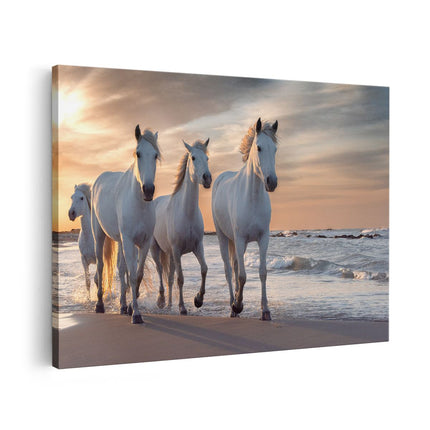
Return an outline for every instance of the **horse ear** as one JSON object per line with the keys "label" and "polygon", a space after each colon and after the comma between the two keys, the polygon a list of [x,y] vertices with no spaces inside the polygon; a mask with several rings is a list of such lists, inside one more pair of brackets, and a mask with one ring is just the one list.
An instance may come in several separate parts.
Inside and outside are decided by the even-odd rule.
{"label": "horse ear", "polygon": [[77,189],[77,185],[75,183],[74,188],[75,191]]}
{"label": "horse ear", "polygon": [[139,124],[138,124],[135,129],[135,135],[137,142],[141,136],[141,132]]}
{"label": "horse ear", "polygon": [[192,149],[190,145],[188,144],[183,140],[184,145],[188,152],[191,152]]}
{"label": "horse ear", "polygon": [[256,124],[256,132],[258,133],[260,132],[262,127],[261,118],[259,118]]}
{"label": "horse ear", "polygon": [[272,126],[273,132],[274,130],[275,134],[278,128],[278,120],[276,120],[274,124]]}
{"label": "horse ear", "polygon": [[206,148],[208,146],[209,142],[210,139],[208,138],[204,144]]}
{"label": "horse ear", "polygon": [[156,142],[158,139],[158,130],[154,135]]}

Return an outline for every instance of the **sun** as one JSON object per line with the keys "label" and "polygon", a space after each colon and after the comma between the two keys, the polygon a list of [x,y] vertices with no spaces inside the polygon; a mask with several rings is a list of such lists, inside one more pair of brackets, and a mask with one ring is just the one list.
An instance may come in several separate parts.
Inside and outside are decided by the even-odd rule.
{"label": "sun", "polygon": [[58,95],[58,125],[63,125],[66,121],[69,125],[77,120],[80,112],[85,104],[82,95],[78,92],[75,91],[66,93],[59,90]]}

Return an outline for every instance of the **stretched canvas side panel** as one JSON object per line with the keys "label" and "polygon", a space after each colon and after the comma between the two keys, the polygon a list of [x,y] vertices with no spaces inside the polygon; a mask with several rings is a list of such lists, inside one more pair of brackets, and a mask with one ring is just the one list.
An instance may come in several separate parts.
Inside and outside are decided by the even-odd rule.
{"label": "stretched canvas side panel", "polygon": [[[58,142],[59,138],[58,125],[59,124],[58,117],[58,82],[59,66],[52,67],[52,91],[51,89],[52,105],[51,111],[52,119],[52,207],[52,232],[58,232]],[[52,362],[55,367],[59,368],[59,330],[58,332],[59,320],[58,316],[59,298],[58,280],[59,275],[58,268],[59,263],[58,258],[58,252],[53,245],[52,250],[52,340],[53,344],[52,351]],[[53,233],[52,239],[55,244],[56,238],[56,233]]]}

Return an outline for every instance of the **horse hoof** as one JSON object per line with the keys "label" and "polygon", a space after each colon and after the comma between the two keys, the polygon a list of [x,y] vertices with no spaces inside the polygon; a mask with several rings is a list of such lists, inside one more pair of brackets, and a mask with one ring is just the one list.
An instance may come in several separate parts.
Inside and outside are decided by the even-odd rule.
{"label": "horse hoof", "polygon": [[232,310],[230,316],[231,318],[235,318],[240,316],[235,312]]}
{"label": "horse hoof", "polygon": [[132,318],[132,324],[142,324],[144,322],[141,316],[142,315],[133,315]]}
{"label": "horse hoof", "polygon": [[104,305],[103,303],[97,303],[96,305],[95,312],[98,313],[103,313],[105,312]]}
{"label": "horse hoof", "polygon": [[165,306],[165,297],[159,295],[157,300],[157,304],[158,308],[163,309]]}
{"label": "horse hoof", "polygon": [[194,304],[196,308],[200,308],[203,304],[203,297],[199,294],[197,294],[194,299]]}
{"label": "horse hoof", "polygon": [[182,309],[181,311],[180,309],[180,315],[187,315],[187,310],[186,309]]}
{"label": "horse hoof", "polygon": [[131,304],[129,304],[128,309],[128,315],[131,316],[133,315],[133,309]]}
{"label": "horse hoof", "polygon": [[271,316],[270,311],[263,311],[261,316],[261,320],[264,321],[271,321]]}
{"label": "horse hoof", "polygon": [[232,311],[236,313],[236,314],[240,314],[242,312],[243,308],[243,303],[241,302],[240,304],[234,303],[233,303],[232,307]]}
{"label": "horse hoof", "polygon": [[123,315],[127,315],[128,313],[128,309],[127,305],[123,305],[122,307],[121,305],[120,314]]}

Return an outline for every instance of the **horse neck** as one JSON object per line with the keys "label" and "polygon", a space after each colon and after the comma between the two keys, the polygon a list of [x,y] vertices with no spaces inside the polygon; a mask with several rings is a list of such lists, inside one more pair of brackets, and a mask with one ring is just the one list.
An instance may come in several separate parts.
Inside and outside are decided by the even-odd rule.
{"label": "horse neck", "polygon": [[242,179],[245,183],[244,190],[244,194],[246,197],[254,199],[259,197],[266,192],[264,185],[260,177],[255,173],[254,160],[253,161],[250,156],[245,164],[242,168],[240,172]]}
{"label": "horse neck", "polygon": [[195,214],[198,209],[199,193],[199,184],[191,181],[189,174],[189,170],[187,166],[183,183],[180,189],[176,194],[180,205],[185,213],[189,216]]}
{"label": "horse neck", "polygon": [[81,217],[81,230],[83,235],[87,235],[92,234],[91,231],[91,213],[88,204],[84,204],[85,207],[83,215]]}

